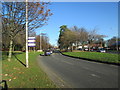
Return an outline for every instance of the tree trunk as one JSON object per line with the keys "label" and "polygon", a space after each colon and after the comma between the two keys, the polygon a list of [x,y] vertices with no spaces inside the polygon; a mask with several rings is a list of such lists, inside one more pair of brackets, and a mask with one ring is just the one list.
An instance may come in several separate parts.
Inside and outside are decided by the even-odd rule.
{"label": "tree trunk", "polygon": [[73,44],[71,47],[71,52],[73,52]]}
{"label": "tree trunk", "polygon": [[75,50],[79,49],[78,48],[78,44],[76,40],[76,45]]}
{"label": "tree trunk", "polygon": [[15,47],[15,46],[14,44],[12,51],[14,51]]}
{"label": "tree trunk", "polygon": [[89,48],[88,48],[90,52],[90,48],[91,44],[89,44]]}
{"label": "tree trunk", "polygon": [[10,45],[9,50],[8,61],[11,61],[12,52],[13,40],[10,40]]}
{"label": "tree trunk", "polygon": [[84,45],[82,43],[82,51],[84,51]]}
{"label": "tree trunk", "polygon": [[117,44],[116,46],[116,50],[119,51],[119,48]]}
{"label": "tree trunk", "polygon": [[102,42],[100,42],[100,46],[102,49],[103,45],[102,47]]}

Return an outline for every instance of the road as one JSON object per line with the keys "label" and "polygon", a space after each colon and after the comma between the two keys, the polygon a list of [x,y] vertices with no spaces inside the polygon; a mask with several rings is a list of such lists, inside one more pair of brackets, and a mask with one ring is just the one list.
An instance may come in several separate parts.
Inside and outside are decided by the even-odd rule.
{"label": "road", "polygon": [[89,61],[78,59],[73,58],[61,55],[60,53],[54,53],[50,56],[39,56],[38,59],[38,63],[41,68],[46,72],[49,77],[58,87],[65,88],[117,88],[118,86],[118,66],[106,64],[99,63],[97,62]]}

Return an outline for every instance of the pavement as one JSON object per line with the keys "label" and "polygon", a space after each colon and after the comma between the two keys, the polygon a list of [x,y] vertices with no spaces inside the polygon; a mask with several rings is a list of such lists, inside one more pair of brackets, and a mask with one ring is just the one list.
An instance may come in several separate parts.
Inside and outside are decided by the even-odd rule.
{"label": "pavement", "polygon": [[37,60],[39,65],[53,82],[59,87],[62,88],[118,88],[118,70],[119,66],[112,65],[96,62],[84,60],[73,58],[61,55],[60,53],[54,53],[50,56],[39,56]]}

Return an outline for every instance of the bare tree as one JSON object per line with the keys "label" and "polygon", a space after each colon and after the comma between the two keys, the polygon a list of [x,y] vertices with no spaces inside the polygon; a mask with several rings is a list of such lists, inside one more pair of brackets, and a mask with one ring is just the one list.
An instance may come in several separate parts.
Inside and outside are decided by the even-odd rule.
{"label": "bare tree", "polygon": [[[2,16],[2,33],[4,33],[4,34],[9,36],[10,40],[9,55],[8,57],[10,58],[8,59],[10,62],[11,55],[12,53],[13,41],[17,34],[22,31],[25,30],[26,18],[25,16],[26,8],[25,9],[26,3],[24,2],[3,2],[2,5],[3,9]],[[49,16],[53,14],[50,13],[50,9],[47,9],[48,3],[42,2],[38,3],[40,2],[28,2],[28,28],[29,30],[33,30],[44,25],[48,19]]]}
{"label": "bare tree", "polygon": [[107,39],[108,44],[108,48],[109,47],[113,49],[116,49],[118,51],[120,46],[119,42],[120,44],[120,37],[117,37],[115,36],[113,37],[108,40]]}
{"label": "bare tree", "polygon": [[25,32],[26,31],[22,31],[20,32],[15,36],[18,38],[14,38],[13,43],[13,51],[18,50],[23,51],[21,50],[25,50],[25,46],[26,42],[25,44],[26,41],[25,37],[26,39],[26,35],[24,34]]}
{"label": "bare tree", "polygon": [[104,40],[103,39],[103,38],[108,36],[97,34],[97,30],[95,29],[91,31],[90,30],[88,38],[89,50],[90,51],[91,46],[92,48],[93,42],[94,44],[97,40],[97,43],[99,41],[101,45],[102,48],[103,46],[102,45]]}
{"label": "bare tree", "polygon": [[39,35],[36,36],[36,49],[39,50],[40,50],[40,37],[41,39],[41,43],[42,45],[41,46],[43,50],[48,49],[51,47],[50,43],[49,42],[49,38],[46,33],[41,33],[41,36]]}
{"label": "bare tree", "polygon": [[82,51],[84,48],[84,44],[87,42],[88,38],[88,33],[86,29],[84,28],[79,28],[76,26],[75,25],[72,29],[72,30],[75,34],[76,35],[75,39],[75,43],[77,47],[79,43],[82,45]]}

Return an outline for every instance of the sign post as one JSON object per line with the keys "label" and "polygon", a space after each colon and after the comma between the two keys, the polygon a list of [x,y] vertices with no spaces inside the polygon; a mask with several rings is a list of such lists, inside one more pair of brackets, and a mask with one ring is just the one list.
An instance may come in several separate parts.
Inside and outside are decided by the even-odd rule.
{"label": "sign post", "polygon": [[28,68],[29,67],[28,62],[28,0],[26,0],[26,67]]}

